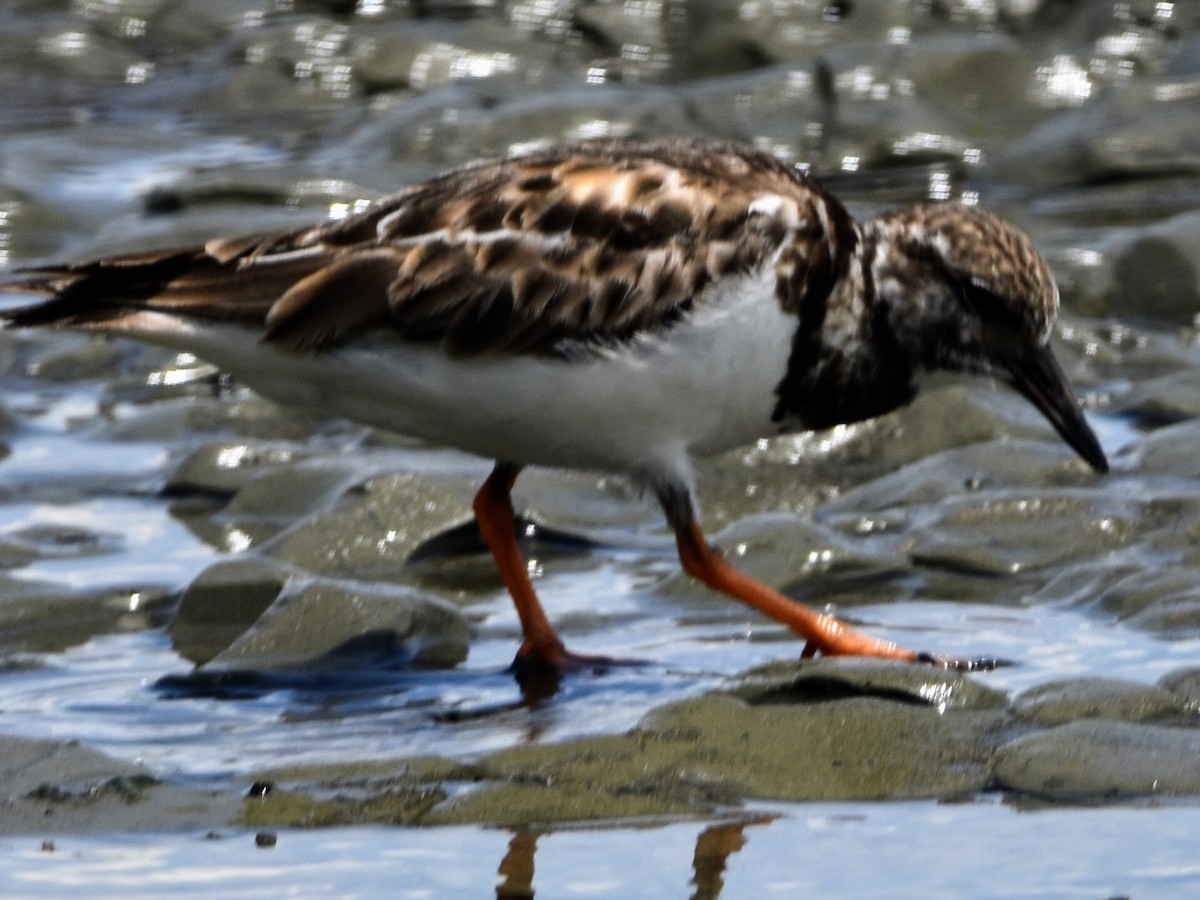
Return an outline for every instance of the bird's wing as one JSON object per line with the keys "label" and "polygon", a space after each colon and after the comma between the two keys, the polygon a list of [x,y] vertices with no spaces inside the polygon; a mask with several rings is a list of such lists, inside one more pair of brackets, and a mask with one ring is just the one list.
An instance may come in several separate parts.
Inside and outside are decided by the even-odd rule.
{"label": "bird's wing", "polygon": [[737,146],[689,141],[590,144],[461,169],[409,189],[345,219],[286,234],[215,240],[205,245],[32,270],[5,288],[49,294],[51,299],[4,315],[14,325],[48,324],[119,331],[123,322],[146,310],[199,319],[219,319],[260,325],[265,339],[297,350],[323,349],[367,328],[390,328],[403,337],[438,341],[451,353],[557,353],[570,344],[619,341],[669,325],[694,306],[709,283],[720,276],[763,266],[790,235],[816,228],[821,193],[796,169],[767,154]]}

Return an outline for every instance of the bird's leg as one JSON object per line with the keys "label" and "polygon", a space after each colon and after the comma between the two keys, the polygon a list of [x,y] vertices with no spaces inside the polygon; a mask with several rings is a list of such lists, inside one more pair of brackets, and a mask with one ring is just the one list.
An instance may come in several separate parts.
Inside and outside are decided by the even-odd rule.
{"label": "bird's leg", "polygon": [[819,653],[829,656],[865,656],[925,663],[954,669],[978,669],[994,667],[995,661],[951,659],[913,651],[894,643],[855,631],[833,616],[815,611],[789,598],[738,570],[710,545],[695,519],[692,503],[686,493],[671,490],[659,492],[660,499],[675,532],[679,555],[684,570],[711,588],[739,600],[784,625],[807,641],[801,656],[807,658]]}
{"label": "bird's leg", "polygon": [[920,655],[897,644],[854,631],[833,616],[812,610],[748,576],[729,563],[719,551],[709,545],[698,524],[694,522],[675,532],[681,562],[685,571],[715,590],[739,600],[788,627],[807,641],[803,655],[807,657],[819,652],[825,655],[848,655],[871,656],[917,662]]}
{"label": "bird's leg", "polygon": [[473,508],[482,538],[488,547],[504,582],[511,595],[521,624],[523,639],[513,665],[518,670],[536,668],[559,670],[608,666],[621,662],[609,658],[577,654],[567,650],[546,615],[529,577],[527,566],[516,541],[511,489],[521,470],[520,465],[498,462],[474,499]]}
{"label": "bird's leg", "polygon": [[474,498],[473,508],[480,532],[511,595],[521,624],[523,639],[517,655],[518,660],[539,660],[554,667],[565,652],[564,646],[548,619],[535,591],[516,540],[514,523],[515,515],[511,499],[511,489],[520,471],[520,466],[498,462]]}

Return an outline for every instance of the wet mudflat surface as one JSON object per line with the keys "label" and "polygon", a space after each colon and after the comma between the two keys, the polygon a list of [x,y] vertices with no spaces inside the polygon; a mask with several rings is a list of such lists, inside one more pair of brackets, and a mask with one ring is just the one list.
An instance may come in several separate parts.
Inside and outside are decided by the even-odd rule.
{"label": "wet mudflat surface", "polygon": [[1029,229],[1057,272],[1065,307],[1056,345],[1115,469],[1093,476],[1018,397],[980,381],[938,386],[904,411],[861,426],[773,441],[706,462],[699,473],[706,530],[749,573],[875,632],[924,649],[1013,660],[1018,665],[966,676],[854,662],[803,663],[789,634],[682,577],[658,510],[620,478],[530,471],[517,484],[528,555],[549,613],[574,649],[642,660],[644,664],[520,686],[506,670],[518,637],[512,606],[467,520],[486,462],[270,405],[190,357],[64,334],[0,334],[0,749],[0,854],[19,894],[52,896],[83,885],[107,895],[276,895],[288,885],[312,894],[623,896],[897,895],[1178,896],[1195,891],[1200,759],[1200,367],[1195,316],[1200,309],[1200,11],[1185,3],[899,2],[748,4],[515,3],[509,4],[129,2],[24,3],[0,25],[0,255],[9,266],[319,221],[454,164],[551,142],[602,136],[709,135],[747,140],[809,164],[856,212],[927,198],[978,202]]}

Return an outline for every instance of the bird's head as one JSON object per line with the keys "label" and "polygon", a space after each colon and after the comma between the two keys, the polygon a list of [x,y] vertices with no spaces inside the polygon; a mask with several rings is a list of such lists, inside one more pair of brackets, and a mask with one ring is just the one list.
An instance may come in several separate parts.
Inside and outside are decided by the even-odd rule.
{"label": "bird's head", "polygon": [[1012,386],[1039,410],[1063,438],[1095,471],[1106,472],[1107,460],[1048,344],[1059,305],[1058,291],[1049,268],[1028,237],[1010,225],[985,212],[954,204],[932,204],[882,214],[862,228],[876,298],[875,313],[886,320],[880,323],[917,370],[964,372],[992,376]]}

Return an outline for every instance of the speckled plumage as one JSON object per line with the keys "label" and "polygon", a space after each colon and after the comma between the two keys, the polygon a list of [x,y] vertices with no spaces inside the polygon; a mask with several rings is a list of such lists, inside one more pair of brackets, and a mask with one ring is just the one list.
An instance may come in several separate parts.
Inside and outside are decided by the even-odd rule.
{"label": "speckled plumage", "polygon": [[[37,269],[18,276],[6,289],[49,294],[49,299],[5,314],[10,326],[55,326],[126,334],[207,357],[264,394],[465,449],[500,461],[489,496],[501,506],[520,466],[536,464],[624,470],[655,490],[679,539],[684,566],[720,589],[747,598],[707,577],[713,564],[689,535],[696,524],[691,459],[771,434],[857,421],[888,412],[912,398],[924,372],[944,369],[997,376],[1025,394],[1088,462],[1101,471],[1107,464],[1047,346],[1059,299],[1050,271],[1026,236],[985,212],[950,204],[920,205],[883,214],[859,226],[840,203],[797,169],[765,153],[732,144],[677,140],[588,144],[460,169],[401,192],[351,217],[285,234],[214,240],[199,246]],[[827,652],[851,652],[821,641],[789,622]]]}
{"label": "speckled plumage", "polygon": [[[367,328],[383,325],[405,337],[438,340],[449,353],[466,355],[490,351],[553,353],[574,342],[619,340],[659,326],[686,311],[711,280],[760,266],[783,239],[791,221],[813,215],[808,207],[821,196],[797,171],[770,156],[735,147],[664,141],[639,144],[594,144],[461,169],[406,190],[352,217],[283,235],[214,240],[200,247],[49,270],[50,285],[84,302],[72,310],[60,303],[61,324],[87,325],[100,315],[95,301],[129,299],[105,295],[110,284],[140,287],[142,278],[157,292],[145,305],[157,309],[190,307],[195,313],[266,325],[268,339],[298,349],[320,349]],[[763,197],[781,199],[758,213],[754,202]]]}

